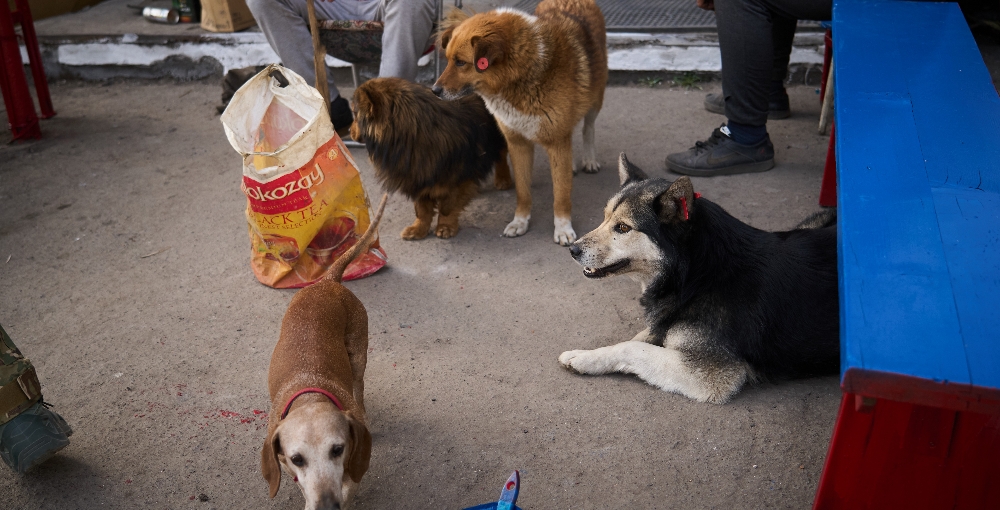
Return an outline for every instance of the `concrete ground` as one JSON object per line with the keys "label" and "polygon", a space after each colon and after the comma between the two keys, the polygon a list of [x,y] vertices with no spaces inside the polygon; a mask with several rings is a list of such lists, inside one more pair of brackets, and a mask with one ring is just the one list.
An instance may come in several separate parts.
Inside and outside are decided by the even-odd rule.
{"label": "concrete ground", "polygon": [[[25,477],[0,467],[3,508],[302,508],[303,499],[287,476],[277,497],[270,501],[258,467],[269,407],[265,374],[283,313],[294,292],[259,285],[250,271],[239,158],[227,142],[215,110],[220,91],[216,82],[118,82],[107,85],[54,83],[52,89],[58,116],[43,122],[43,140],[0,146],[0,322],[38,369],[45,396],[75,429],[70,447]],[[401,241],[397,233],[412,220],[412,205],[400,195],[391,198],[380,233],[390,264],[376,275],[346,284],[368,308],[371,335],[365,399],[374,438],[373,456],[354,508],[460,508],[495,500],[512,469],[522,470],[522,508],[805,508],[811,505],[841,395],[836,376],[749,387],[726,406],[703,404],[660,391],[628,376],[582,377],[562,369],[556,359],[563,350],[597,347],[629,339],[641,329],[637,286],[627,279],[587,280],[564,248],[552,243],[551,181],[543,151],[537,150],[532,229],[520,239],[499,237],[515,208],[514,192],[485,189],[462,216],[463,230],[452,240]],[[706,138],[724,119],[702,109],[703,93],[719,89],[715,82],[700,90],[661,86],[611,87],[596,126],[601,173],[574,178],[574,226],[580,235],[600,224],[604,202],[619,187],[614,164],[620,150],[655,176],[672,178],[661,169],[664,156]],[[784,230],[815,210],[828,138],[815,134],[819,108],[815,88],[792,87],[793,118],[769,124],[779,164],[764,174],[694,179],[696,190],[753,226]],[[381,194],[363,150],[354,149],[370,197]]]}
{"label": "concrete ground", "polygon": [[[1,508],[302,508],[302,499],[288,478],[273,502],[259,473],[259,454],[267,418],[266,369],[282,315],[294,291],[271,290],[257,283],[250,271],[237,154],[230,149],[214,111],[219,92],[216,82],[110,82],[98,84],[54,83],[57,117],[43,122],[44,140],[8,146],[9,132],[0,132],[0,321],[38,368],[46,397],[76,430],[71,446],[26,477],[0,467]],[[392,197],[381,232],[390,265],[371,278],[347,284],[368,307],[371,333],[366,402],[375,440],[371,469],[362,484],[356,508],[459,508],[493,500],[511,469],[522,470],[522,508],[804,508],[811,505],[840,397],[836,377],[750,387],[725,406],[702,405],[655,389],[630,376],[579,377],[562,370],[555,359],[562,350],[603,346],[630,338],[640,328],[637,286],[626,280],[587,281],[565,250],[551,243],[551,187],[545,156],[537,151],[534,223],[525,238],[499,238],[514,209],[514,193],[485,189],[462,217],[464,230],[453,240],[400,241],[397,233],[411,221],[412,208],[403,197]],[[613,165],[619,150],[658,177],[665,153],[685,149],[723,120],[701,109],[702,94],[719,88],[716,82],[699,90],[659,87],[612,87],[599,120],[598,149],[604,172],[575,178],[575,228],[581,235],[599,223],[604,202],[618,187]],[[778,167],[765,174],[694,180],[696,189],[754,227],[785,229],[815,209],[827,139],[815,134],[818,105],[813,87],[790,88],[794,117],[769,125],[778,153]],[[89,11],[37,23],[41,37],[137,34],[142,37],[198,38],[197,26],[154,26],[123,10],[124,0],[111,0]],[[976,38],[995,83],[1000,79],[1000,37],[980,29]],[[362,151],[354,150],[371,197],[380,193]],[[512,0],[465,0],[480,10]]]}

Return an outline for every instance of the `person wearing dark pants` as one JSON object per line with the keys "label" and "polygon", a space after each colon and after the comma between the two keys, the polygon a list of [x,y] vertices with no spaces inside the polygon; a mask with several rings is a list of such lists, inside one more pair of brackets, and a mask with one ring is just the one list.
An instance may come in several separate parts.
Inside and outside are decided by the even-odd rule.
{"label": "person wearing dark pants", "polygon": [[[728,122],[714,130],[707,140],[698,142],[690,150],[667,155],[666,167],[673,172],[695,176],[711,176],[766,171],[774,167],[774,149],[767,132],[766,125],[775,81],[783,82],[788,63],[795,19],[826,20],[831,18],[832,0],[697,0],[700,8],[715,10],[722,58],[724,109]],[[787,105],[787,97],[782,86],[781,92]],[[779,76],[777,66],[782,68]]]}
{"label": "person wearing dark pants", "polygon": [[[798,20],[775,15],[772,25],[772,38],[774,50],[774,61],[773,74],[768,99],[768,120],[776,120],[788,118],[791,114],[788,96],[784,84],[788,71],[789,62]],[[704,104],[707,111],[725,116],[725,92],[720,93],[707,93]]]}

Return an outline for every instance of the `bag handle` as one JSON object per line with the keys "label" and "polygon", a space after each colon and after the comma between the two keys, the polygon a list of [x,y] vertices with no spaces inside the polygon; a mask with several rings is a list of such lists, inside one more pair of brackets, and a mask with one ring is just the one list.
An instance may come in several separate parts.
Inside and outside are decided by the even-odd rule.
{"label": "bag handle", "polygon": [[288,87],[289,83],[287,79],[278,69],[273,69],[269,72],[268,76],[277,80],[280,88]]}

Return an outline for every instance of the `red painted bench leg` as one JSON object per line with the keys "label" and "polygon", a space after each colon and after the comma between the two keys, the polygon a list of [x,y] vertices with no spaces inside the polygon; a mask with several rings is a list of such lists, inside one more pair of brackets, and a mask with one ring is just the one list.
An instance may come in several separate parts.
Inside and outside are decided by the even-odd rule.
{"label": "red painted bench leg", "polygon": [[814,510],[850,509],[927,508],[971,509],[1000,508],[1000,484],[994,482],[1000,470],[1000,416],[950,410],[882,399],[876,400],[845,393],[842,402],[814,504]]}

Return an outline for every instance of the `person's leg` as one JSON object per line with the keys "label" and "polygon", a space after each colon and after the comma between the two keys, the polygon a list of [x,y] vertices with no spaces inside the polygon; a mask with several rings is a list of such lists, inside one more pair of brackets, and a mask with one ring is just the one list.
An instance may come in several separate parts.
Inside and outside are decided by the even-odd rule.
{"label": "person's leg", "polygon": [[382,56],[380,70],[380,77],[397,77],[413,81],[417,75],[417,62],[429,45],[435,21],[435,5],[439,0],[381,0],[379,15],[386,25],[382,41]]}
{"label": "person's leg", "polygon": [[750,172],[766,171],[774,166],[774,151],[767,134],[768,99],[775,66],[775,54],[773,36],[773,21],[776,16],[789,19],[828,19],[831,11],[831,0],[716,0],[715,7],[723,69],[723,86],[727,124],[714,132],[708,140],[697,144],[687,151],[668,155],[666,165],[670,170],[690,175],[706,176]]}
{"label": "person's leg", "polygon": [[769,111],[768,120],[787,118],[790,114],[789,101],[784,85],[787,73],[797,22],[795,18],[788,18],[781,15],[775,15],[772,20],[773,60],[773,71],[768,101]]}
{"label": "person's leg", "polygon": [[744,127],[753,134],[748,134],[751,143],[758,141],[767,135],[765,127],[768,110],[767,98],[773,73],[774,57],[771,14],[760,2],[749,0],[717,0],[715,5],[723,72],[722,80],[725,97],[725,110],[731,130]]}
{"label": "person's leg", "polygon": [[698,143],[687,151],[668,155],[665,166],[673,172],[697,176],[710,176],[771,170],[774,164],[774,152],[765,128],[768,112],[768,93],[773,72],[773,50],[770,12],[754,0],[716,0],[715,8],[723,70],[722,76],[727,124],[714,131],[707,141]]}
{"label": "person's leg", "polygon": [[798,20],[797,19],[784,17],[780,15],[775,15],[772,19],[773,63],[772,83],[774,81],[783,83],[787,76],[788,67]]}
{"label": "person's leg", "polygon": [[[315,73],[312,42],[309,26],[306,0],[247,0],[247,4],[263,33],[283,65],[301,76],[311,85],[315,85]],[[365,19],[356,17],[364,14],[358,4],[367,4],[375,2],[359,2],[352,0],[338,0],[330,2],[321,0],[316,0],[314,4],[318,20],[344,19]],[[331,100],[339,96],[339,91],[334,82],[331,71],[326,73]]]}
{"label": "person's leg", "polygon": [[755,137],[759,137],[767,118],[768,97],[773,89],[773,81],[783,81],[786,74],[797,19],[822,20],[831,18],[832,0],[718,0],[715,5],[723,65],[723,89],[726,94],[726,116],[738,131],[741,126],[750,126]]}
{"label": "person's leg", "polygon": [[[773,73],[769,95],[768,110],[769,108],[768,119],[773,120],[786,118],[790,115],[788,98],[784,88],[784,83],[787,73],[797,21],[792,18],[786,18],[775,14],[772,24],[773,58]],[[704,102],[705,110],[725,116],[725,87],[722,92],[707,94]]]}

